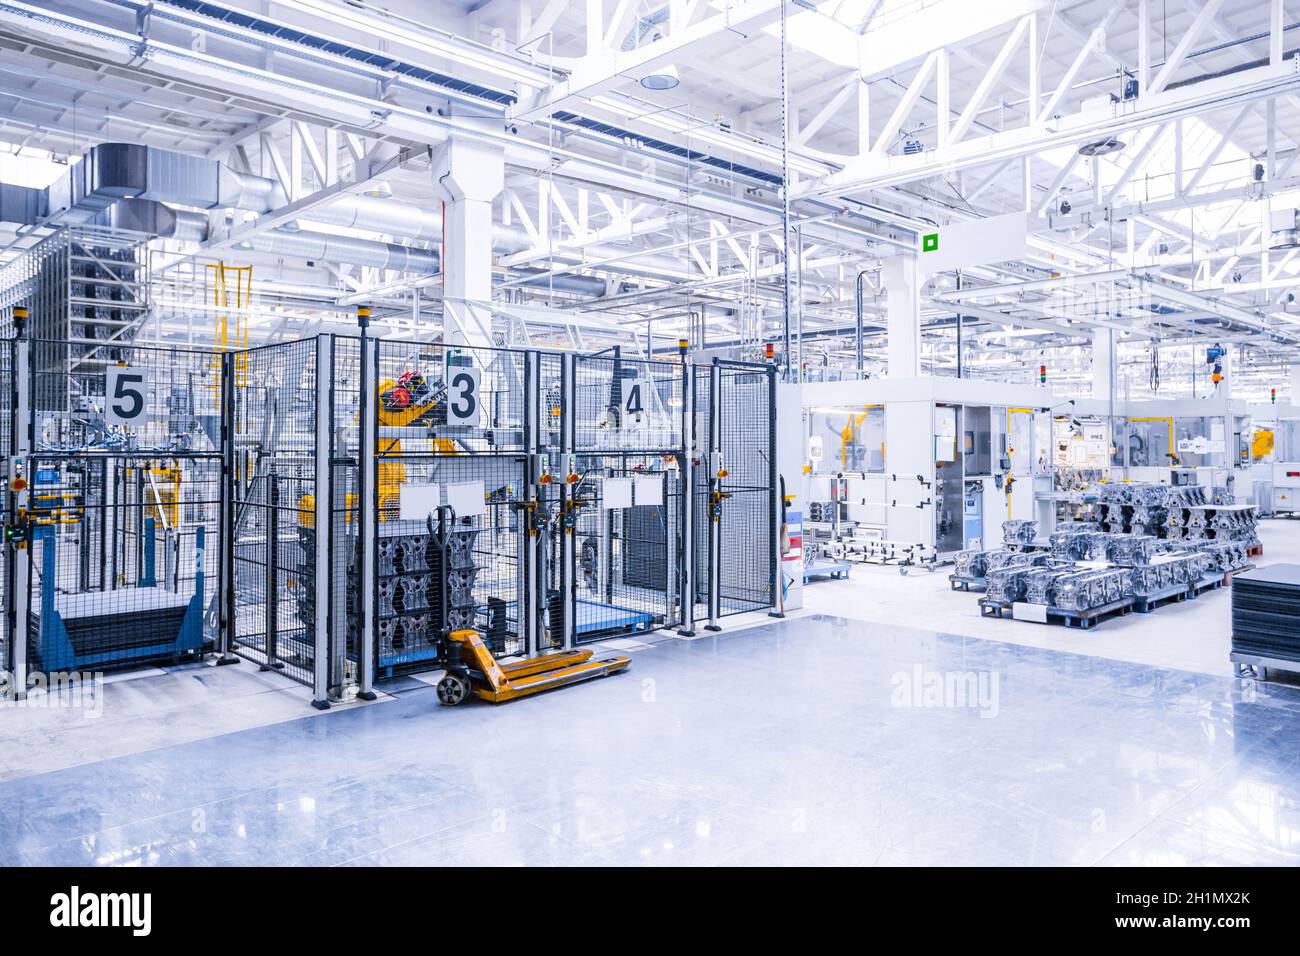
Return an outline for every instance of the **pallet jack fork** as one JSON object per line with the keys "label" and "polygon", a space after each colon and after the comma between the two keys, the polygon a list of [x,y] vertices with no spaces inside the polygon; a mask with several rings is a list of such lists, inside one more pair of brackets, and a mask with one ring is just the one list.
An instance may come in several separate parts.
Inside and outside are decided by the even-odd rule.
{"label": "pallet jack fork", "polygon": [[476,631],[467,629],[450,632],[449,642],[460,651],[461,665],[452,665],[437,686],[437,694],[442,704],[452,706],[460,703],[472,693],[483,700],[498,703],[626,670],[631,662],[627,656],[620,654],[594,661],[591,650],[572,650],[503,664],[499,664]]}
{"label": "pallet jack fork", "polygon": [[471,693],[484,700],[499,703],[626,670],[631,662],[627,656],[621,654],[593,661],[592,650],[568,650],[506,663],[499,663],[476,630],[461,627],[453,629],[448,623],[448,590],[445,571],[449,566],[451,528],[455,527],[455,512],[449,505],[438,507],[436,526],[431,513],[428,520],[429,531],[442,557],[441,594],[441,656],[446,664],[446,673],[437,686],[437,695],[442,704],[452,706],[462,703]]}

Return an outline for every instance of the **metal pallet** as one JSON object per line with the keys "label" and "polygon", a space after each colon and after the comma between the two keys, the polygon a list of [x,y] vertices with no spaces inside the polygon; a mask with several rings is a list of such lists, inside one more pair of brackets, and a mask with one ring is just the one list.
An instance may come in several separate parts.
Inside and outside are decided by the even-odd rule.
{"label": "metal pallet", "polygon": [[1133,599],[1133,608],[1137,613],[1148,614],[1165,604],[1182,602],[1192,596],[1191,587],[1185,582],[1161,590],[1148,595],[1135,595]]}
{"label": "metal pallet", "polygon": [[828,576],[834,579],[848,578],[852,566],[846,562],[823,562],[810,565],[806,565],[803,571],[803,583],[808,584],[811,577]]}
{"label": "metal pallet", "polygon": [[954,574],[949,576],[951,589],[955,591],[977,592],[984,591],[987,587],[987,579],[983,577],[971,577]]}
{"label": "metal pallet", "polygon": [[1195,598],[1208,591],[1222,589],[1225,583],[1223,578],[1216,575],[1203,577],[1197,582],[1191,585],[1188,592],[1189,597]]}
{"label": "metal pallet", "polygon": [[1058,623],[1068,627],[1091,629],[1103,620],[1111,617],[1128,615],[1134,608],[1133,598],[1124,598],[1119,601],[1082,611],[1078,611],[1051,607],[1047,608],[1047,618],[1049,623]]}
{"label": "metal pallet", "polygon": [[1288,660],[1235,652],[1230,652],[1229,659],[1234,665],[1235,675],[1239,678],[1252,678],[1262,681],[1269,681],[1268,670],[1279,670],[1296,675],[1300,675],[1300,661]]}
{"label": "metal pallet", "polygon": [[982,616],[1002,618],[1006,614],[1010,613],[1013,605],[1009,603],[998,602],[984,598],[979,601]]}

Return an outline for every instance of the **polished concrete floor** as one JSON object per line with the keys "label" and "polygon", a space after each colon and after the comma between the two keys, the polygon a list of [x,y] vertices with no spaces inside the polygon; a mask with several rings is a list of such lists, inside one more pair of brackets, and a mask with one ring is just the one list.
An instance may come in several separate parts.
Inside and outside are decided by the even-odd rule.
{"label": "polished concrete floor", "polygon": [[[387,685],[387,701],[212,736],[46,771],[36,767],[0,783],[0,864],[959,864],[1300,863],[1300,689],[826,616],[811,616],[748,629],[637,647],[629,673],[497,707],[475,703],[441,709],[428,682],[410,678]],[[249,693],[239,705],[252,710],[262,695]]]}

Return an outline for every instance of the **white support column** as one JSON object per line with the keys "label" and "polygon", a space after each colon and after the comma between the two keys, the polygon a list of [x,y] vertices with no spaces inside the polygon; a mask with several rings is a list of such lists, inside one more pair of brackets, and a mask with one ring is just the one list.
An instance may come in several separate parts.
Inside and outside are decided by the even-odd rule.
{"label": "white support column", "polygon": [[1110,401],[1113,383],[1115,363],[1112,345],[1113,329],[1098,327],[1092,330],[1092,398],[1096,401]]}
{"label": "white support column", "polygon": [[1028,97],[1026,105],[1026,118],[1031,124],[1038,113],[1042,98],[1042,74],[1041,33],[1038,13],[1030,14],[1028,41],[1029,62],[1028,67]]}
{"label": "white support column", "polygon": [[858,79],[857,96],[858,150],[858,156],[866,156],[870,151],[872,143],[870,136],[870,87],[865,77],[859,75]]}
{"label": "white support column", "polygon": [[902,255],[882,260],[881,280],[887,299],[887,343],[888,373],[890,377],[918,377],[920,373],[919,357],[920,353],[919,320],[920,316],[919,279],[916,258],[912,255]]}
{"label": "white support column", "polygon": [[1288,375],[1290,387],[1290,393],[1289,402],[1292,406],[1296,406],[1300,405],[1300,361],[1296,361],[1288,368]]}
{"label": "white support column", "polygon": [[937,145],[941,147],[947,145],[950,136],[952,123],[951,110],[951,96],[950,63],[947,49],[940,49],[936,72],[937,102],[936,106],[937,120]]}
{"label": "white support column", "polygon": [[1146,95],[1150,79],[1150,42],[1151,26],[1149,0],[1139,0],[1138,11],[1138,30],[1137,34],[1138,52],[1138,69],[1137,74],[1139,97]]}
{"label": "white support column", "polygon": [[442,262],[445,318],[444,340],[449,343],[476,346],[491,346],[492,248],[493,202],[504,186],[504,154],[501,148],[453,136],[435,152],[433,168],[435,190],[446,204],[443,229]]}
{"label": "white support column", "polygon": [[1269,38],[1270,64],[1276,66],[1281,64],[1284,56],[1284,21],[1283,0],[1270,0],[1270,33]]}

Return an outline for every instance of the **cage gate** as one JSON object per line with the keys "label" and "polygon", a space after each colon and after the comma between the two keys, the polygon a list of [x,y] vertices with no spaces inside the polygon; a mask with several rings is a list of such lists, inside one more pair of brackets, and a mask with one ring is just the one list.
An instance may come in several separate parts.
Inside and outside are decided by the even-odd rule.
{"label": "cage gate", "polygon": [[26,653],[13,663],[47,675],[108,670],[122,666],[195,659],[215,647],[219,634],[220,555],[227,509],[222,478],[221,416],[216,402],[210,351],[111,343],[73,348],[69,343],[25,339],[14,346],[28,368],[18,383],[31,443],[26,464],[24,548],[10,552],[25,568],[9,570],[8,578],[25,582],[16,613]]}

